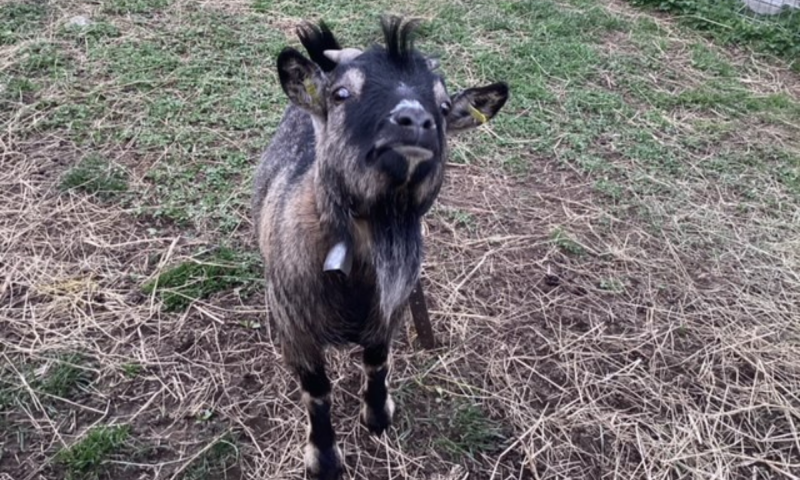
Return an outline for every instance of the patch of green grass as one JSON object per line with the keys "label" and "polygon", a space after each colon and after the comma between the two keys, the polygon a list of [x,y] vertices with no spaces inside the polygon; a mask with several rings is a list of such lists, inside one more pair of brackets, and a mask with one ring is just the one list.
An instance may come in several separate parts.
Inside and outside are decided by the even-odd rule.
{"label": "patch of green grass", "polygon": [[598,88],[582,88],[575,90],[568,96],[564,105],[569,113],[576,116],[592,116],[596,121],[608,117],[609,120],[616,120],[630,116],[630,109],[618,93]]}
{"label": "patch of green grass", "polygon": [[477,227],[477,222],[475,218],[471,213],[458,209],[449,209],[444,212],[447,218],[459,227],[471,232],[475,231]]}
{"label": "patch of green grass", "polygon": [[44,371],[43,375],[31,382],[32,386],[35,390],[59,397],[64,398],[69,398],[90,384],[91,380],[91,376],[87,370],[80,365],[86,363],[86,358],[80,354],[74,353],[58,356]]}
{"label": "patch of green grass", "polygon": [[59,185],[61,191],[76,190],[95,195],[103,200],[107,200],[127,191],[128,185],[126,172],[120,168],[95,155],[91,155],[86,157],[65,173]]}
{"label": "patch of green grass", "polygon": [[94,126],[95,122],[105,113],[105,101],[101,95],[90,95],[82,99],[72,102],[55,103],[47,100],[38,102],[35,106],[43,115],[43,119],[37,126],[38,131],[56,130],[61,134],[69,137],[79,145],[83,145],[88,149],[92,149],[97,144],[92,140],[98,137],[98,130]]}
{"label": "patch of green grass", "polygon": [[[91,376],[87,370],[81,366],[87,361],[82,355],[75,353],[70,353],[57,356],[41,363],[29,362],[22,362],[13,369],[9,366],[0,372],[0,410],[10,409],[16,406],[30,405],[30,389],[39,394],[69,399],[74,397],[91,383]],[[48,406],[52,404],[47,397],[42,396],[42,402]]]}
{"label": "patch of green grass", "polygon": [[129,378],[134,378],[139,375],[142,370],[142,365],[135,363],[126,363],[121,365],[121,369],[124,375]]}
{"label": "patch of green grass", "polygon": [[174,222],[183,227],[232,232],[242,224],[242,212],[250,201],[251,154],[266,146],[271,128],[275,127],[287,102],[277,83],[273,62],[264,59],[274,58],[286,42],[283,34],[255,15],[234,16],[204,11],[189,11],[181,24],[172,25],[168,35],[122,42],[105,42],[90,51],[89,59],[128,91],[136,91],[136,101],[117,103],[112,111],[125,113],[125,121],[110,123],[91,130],[94,142],[133,143],[141,154],[151,153],[161,157],[145,178],[151,186],[139,199],[138,211],[149,216]]}
{"label": "patch of green grass", "polygon": [[275,2],[272,0],[254,0],[252,5],[253,11],[260,13],[267,13],[271,11]]}
{"label": "patch of green grass", "polygon": [[319,18],[328,19],[329,23],[343,39],[356,39],[360,41],[366,40],[368,34],[370,40],[379,40],[374,29],[380,14],[390,11],[414,11],[414,8],[401,8],[390,0],[377,0],[366,2],[341,1],[327,2],[316,0],[251,0],[252,11],[261,14],[300,18]]}
{"label": "patch of green grass", "polygon": [[250,185],[249,158],[243,153],[225,149],[216,150],[209,146],[207,162],[184,165],[166,164],[149,172],[146,178],[154,184],[154,196],[160,199],[159,204],[148,210],[157,218],[163,217],[182,225],[202,225],[205,221],[222,232],[231,232],[241,223],[240,212],[247,207],[250,191],[242,186]]}
{"label": "patch of green grass", "polygon": [[18,65],[18,69],[22,74],[40,76],[47,75],[51,75],[60,69],[67,67],[68,63],[68,59],[55,44],[47,42],[37,42],[23,49],[21,62]]}
{"label": "patch of green grass", "polygon": [[600,179],[595,182],[594,186],[595,190],[606,196],[615,202],[622,201],[624,189],[616,180]]}
{"label": "patch of green grass", "polygon": [[561,228],[556,228],[551,232],[550,237],[551,241],[561,250],[566,253],[573,255],[580,256],[585,254],[585,249],[578,243],[574,240]]}
{"label": "patch of green grass", "polygon": [[185,310],[193,301],[206,298],[215,293],[232,289],[238,287],[253,287],[259,278],[256,263],[253,258],[226,248],[221,248],[215,252],[203,255],[195,261],[186,262],[171,268],[143,286],[143,291],[149,295],[156,292],[161,299],[167,311],[178,311]]}
{"label": "patch of green grass", "polygon": [[154,13],[166,7],[170,4],[170,0],[103,0],[103,11],[113,14],[143,14]]}
{"label": "patch of green grass", "polygon": [[599,288],[606,291],[617,294],[625,292],[625,284],[620,280],[616,278],[607,278],[600,280],[599,284]]}
{"label": "patch of green grass", "polygon": [[9,366],[0,369],[0,412],[5,413],[11,410],[18,402],[20,391],[20,387],[17,374]]}
{"label": "patch of green grass", "polygon": [[40,2],[26,1],[13,1],[0,6],[0,45],[5,44],[12,44],[26,37],[37,29],[41,24],[46,14],[46,9],[44,3]]}
{"label": "patch of green grass", "polygon": [[740,0],[630,0],[634,5],[645,6],[674,14],[682,24],[698,30],[723,43],[741,45],[750,47],[756,51],[774,54],[788,61],[793,68],[800,70],[800,17],[795,10],[787,8],[783,13],[763,19],[757,19],[744,8]]}
{"label": "patch of green grass", "polygon": [[734,71],[733,66],[717,52],[711,49],[707,46],[701,43],[697,43],[691,46],[692,62],[692,66],[699,70],[709,72],[722,77],[729,77],[733,75]]}
{"label": "patch of green grass", "polygon": [[184,480],[210,480],[220,478],[225,478],[225,472],[234,467],[239,462],[239,450],[237,437],[233,434],[227,434],[220,439],[202,455],[192,463],[185,473]]}
{"label": "patch of green grass", "polygon": [[769,113],[778,113],[785,112],[796,116],[800,111],[797,104],[790,96],[783,93],[757,95],[737,82],[718,81],[712,80],[706,84],[679,92],[677,95],[662,93],[655,97],[658,106],[664,108],[685,107],[710,111],[720,111],[730,115],[741,115],[764,112]]}
{"label": "patch of green grass", "polygon": [[[0,81],[0,100],[6,99],[12,102],[21,102],[25,101],[27,97],[35,92],[39,87],[30,79],[21,75],[19,76],[10,76]],[[0,102],[0,110],[1,112],[4,106]]]}
{"label": "patch of green grass", "polygon": [[[396,402],[405,406],[396,420],[398,439],[408,450],[424,452],[429,449],[434,449],[447,457],[451,461],[459,463],[467,459],[475,461],[478,455],[497,453],[507,442],[509,438],[507,427],[503,423],[490,417],[481,405],[469,396],[454,395],[440,387],[440,381],[426,377],[435,368],[436,360],[431,358],[419,367],[421,374],[412,381],[399,384],[393,392]],[[469,385],[459,382],[459,389],[472,390]],[[422,431],[426,433],[427,440],[420,441],[418,434]]]}
{"label": "patch of green grass", "polygon": [[71,446],[60,451],[55,459],[65,468],[67,480],[91,480],[99,478],[103,470],[104,463],[113,455],[122,451],[130,434],[130,426],[125,425],[121,426],[102,426],[93,428],[80,440]]}
{"label": "patch of green grass", "polygon": [[443,435],[433,441],[438,450],[444,450],[454,457],[457,461],[466,456],[474,460],[476,454],[483,452],[491,452],[497,450],[504,442],[506,438],[502,428],[495,422],[488,417],[479,405],[465,400],[462,401],[451,399],[447,401],[455,403],[446,418],[441,418]]}
{"label": "patch of green grass", "polygon": [[[65,414],[64,403],[57,399],[75,400],[92,383],[93,377],[90,371],[86,368],[87,358],[79,353],[65,353],[42,361],[34,361],[22,359],[12,359],[12,362],[0,368],[0,423],[4,420],[5,415],[43,406],[48,411],[52,419]],[[38,397],[40,403],[34,406],[31,392]]]}
{"label": "patch of green grass", "polygon": [[85,26],[68,24],[63,27],[60,33],[62,37],[80,40],[91,40],[98,41],[104,39],[120,37],[121,32],[117,27],[110,23],[103,21],[90,20],[92,22]]}
{"label": "patch of green grass", "polygon": [[103,45],[92,51],[89,56],[94,60],[101,62],[119,82],[139,90],[148,90],[160,85],[177,70],[181,64],[178,52],[170,48],[165,48],[169,43],[168,39],[153,41],[140,41],[132,40],[118,44]]}
{"label": "patch of green grass", "polygon": [[531,167],[531,159],[521,153],[514,152],[504,156],[501,161],[501,165],[504,170],[510,174],[516,176],[522,176],[528,173]]}

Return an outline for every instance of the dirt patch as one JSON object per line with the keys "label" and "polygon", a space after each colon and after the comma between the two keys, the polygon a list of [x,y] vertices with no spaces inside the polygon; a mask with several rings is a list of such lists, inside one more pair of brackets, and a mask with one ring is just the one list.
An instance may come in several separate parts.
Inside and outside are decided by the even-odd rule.
{"label": "dirt patch", "polygon": [[[384,444],[367,437],[357,426],[358,361],[351,352],[334,353],[331,366],[337,424],[350,466],[388,478],[387,469],[402,466],[410,479],[449,475],[456,463],[474,474],[494,472],[502,478],[571,477],[595,478],[623,463],[629,471],[684,468],[679,452],[699,434],[715,443],[726,437],[753,456],[772,458],[769,469],[798,454],[789,438],[767,436],[766,427],[789,431],[796,405],[790,394],[800,377],[794,366],[796,327],[784,319],[796,306],[797,284],[789,272],[771,269],[772,257],[755,255],[710,264],[704,252],[678,243],[669,228],[658,234],[642,229],[630,218],[617,218],[597,202],[589,179],[554,160],[535,158],[527,177],[511,177],[490,166],[454,166],[436,209],[426,223],[428,248],[424,271],[435,332],[445,347],[432,353],[414,352],[406,340],[398,341],[394,387],[401,391],[426,386],[418,395],[397,395],[407,416]],[[78,196],[50,196],[48,182],[30,182],[28,173],[19,171],[6,189],[29,220],[22,235],[18,217],[6,217],[4,248],[17,259],[8,271],[5,292],[4,354],[17,359],[35,347],[39,352],[78,349],[88,353],[97,376],[90,389],[52,417],[33,407],[30,415],[7,418],[15,425],[41,429],[24,452],[7,430],[6,445],[20,463],[6,471],[24,473],[43,463],[54,426],[70,420],[72,428],[57,427],[60,438],[69,444],[88,425],[112,420],[131,424],[138,440],[154,449],[135,472],[168,478],[230,427],[240,432],[241,468],[251,475],[280,476],[297,468],[304,423],[294,382],[282,368],[258,294],[246,299],[231,291],[197,303],[185,314],[162,314],[149,296],[131,295],[144,278],[189,254],[198,243],[177,237],[153,238],[125,213]],[[447,421],[443,413],[466,399],[480,411],[481,428],[499,427],[503,439],[466,459],[441,447],[458,441],[462,431],[435,423]],[[572,251],[552,236],[557,227],[587,249]],[[673,425],[690,423],[700,418],[696,431],[677,432]],[[141,365],[134,378],[125,378],[125,364]],[[733,275],[742,264],[750,274],[746,279]]]}

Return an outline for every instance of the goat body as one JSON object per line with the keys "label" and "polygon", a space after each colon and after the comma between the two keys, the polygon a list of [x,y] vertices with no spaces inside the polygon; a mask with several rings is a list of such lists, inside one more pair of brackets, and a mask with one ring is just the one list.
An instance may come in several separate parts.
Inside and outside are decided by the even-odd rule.
{"label": "goat body", "polygon": [[[508,88],[502,83],[464,90],[453,96],[447,94],[443,77],[435,72],[436,62],[414,49],[410,38],[417,23],[391,18],[382,22],[386,45],[366,51],[342,49],[323,22],[319,27],[304,23],[297,32],[311,59],[290,48],[283,49],[277,63],[282,88],[291,101],[269,146],[262,155],[255,179],[253,210],[259,246],[265,265],[268,310],[279,334],[284,360],[299,380],[309,420],[309,436],[304,459],[312,478],[340,478],[342,461],[330,420],[330,383],[325,372],[324,348],[354,343],[362,346],[365,378],[361,419],[371,432],[379,434],[390,425],[394,408],[388,389],[390,345],[420,271],[422,255],[421,219],[434,202],[443,183],[447,135],[473,128],[493,117],[507,100]],[[344,246],[349,262],[343,273],[325,271],[327,253],[336,245]]]}

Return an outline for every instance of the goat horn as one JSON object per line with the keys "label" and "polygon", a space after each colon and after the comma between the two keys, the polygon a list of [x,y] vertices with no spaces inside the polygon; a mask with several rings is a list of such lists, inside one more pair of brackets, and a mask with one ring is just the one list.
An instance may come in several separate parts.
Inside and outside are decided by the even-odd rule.
{"label": "goat horn", "polygon": [[325,50],[323,53],[326,57],[337,64],[346,62],[352,60],[357,57],[363,53],[361,50],[353,48],[345,48],[340,50]]}

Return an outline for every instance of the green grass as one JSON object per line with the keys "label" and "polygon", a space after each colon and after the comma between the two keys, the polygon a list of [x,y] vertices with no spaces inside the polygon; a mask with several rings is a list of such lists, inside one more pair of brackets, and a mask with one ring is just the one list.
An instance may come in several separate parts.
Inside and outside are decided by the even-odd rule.
{"label": "green grass", "polygon": [[558,247],[562,251],[569,254],[577,256],[581,256],[585,254],[585,250],[579,243],[572,239],[569,233],[560,228],[556,228],[550,233],[550,238],[554,245]]}
{"label": "green grass", "polygon": [[240,454],[239,446],[237,436],[233,434],[227,434],[213,444],[208,450],[192,463],[186,471],[184,478],[186,480],[210,480],[220,478],[225,478],[225,472],[229,470],[238,463]]}
{"label": "green grass", "polygon": [[61,37],[82,42],[99,42],[107,39],[120,37],[120,29],[111,23],[105,21],[93,19],[89,24],[84,26],[68,24],[63,26],[60,32]]}
{"label": "green grass", "polygon": [[444,434],[435,439],[433,443],[437,450],[449,453],[456,461],[460,461],[465,457],[474,460],[476,455],[480,453],[489,453],[498,450],[506,440],[505,433],[499,424],[489,418],[480,406],[469,401],[461,401],[450,399],[454,404],[450,405],[451,410],[445,418],[440,418],[440,426]]}
{"label": "green grass", "polygon": [[607,291],[611,293],[618,294],[625,292],[625,285],[623,281],[619,279],[615,278],[608,278],[600,280],[599,285],[599,289]]}
{"label": "green grass", "polygon": [[[530,169],[531,155],[557,158],[593,177],[595,190],[623,207],[632,195],[668,194],[682,199],[686,193],[671,188],[672,182],[657,181],[664,175],[677,180],[708,165],[692,161],[697,149],[678,144],[697,137],[690,125],[677,125],[670,120],[676,110],[691,111],[699,118],[726,116],[744,123],[756,120],[779,125],[800,115],[800,102],[784,94],[758,94],[739,79],[718,49],[695,43],[691,51],[691,63],[681,67],[705,72],[709,77],[687,88],[666,91],[663,78],[681,85],[689,82],[670,62],[665,34],[651,21],[639,20],[631,22],[609,15],[607,11],[590,2],[575,2],[580,8],[566,9],[547,1],[486,3],[480,8],[465,10],[456,5],[442,7],[440,19],[426,40],[469,44],[473,53],[468,60],[444,64],[457,83],[464,68],[492,72],[493,78],[505,78],[513,88],[508,112],[525,111],[523,118],[512,121],[512,116],[498,117],[494,127],[501,137],[490,152],[484,142],[467,142],[466,149],[453,152],[456,162],[479,163],[485,158],[502,158],[501,166],[511,174],[524,176]],[[793,172],[783,175],[765,164],[755,168],[763,179],[771,177],[783,184],[792,184]],[[606,38],[615,34],[631,39],[629,50],[614,43],[612,48],[600,47]],[[491,39],[491,48],[484,52],[481,45],[471,45],[473,38]],[[508,137],[527,140],[524,144],[502,143]],[[796,153],[783,149],[783,156],[796,157]],[[612,78],[616,85],[606,86],[607,78]],[[614,154],[609,156],[608,144],[613,144]]]}
{"label": "green grass", "polygon": [[11,369],[10,365],[1,369],[0,370],[0,427],[2,427],[2,417],[6,412],[10,412],[18,403],[21,391],[17,374]]}
{"label": "green grass", "polygon": [[[55,356],[54,358],[37,361],[15,363],[14,369],[10,364],[0,371],[0,412],[10,413],[17,408],[37,408],[39,404],[43,406],[53,415],[58,415],[63,405],[58,399],[75,400],[91,385],[94,376],[86,369],[87,357],[77,353],[68,353]],[[38,403],[34,402],[31,396],[31,391],[38,399]]]}
{"label": "green grass", "polygon": [[135,363],[126,363],[121,366],[122,373],[130,379],[136,378],[141,372],[143,368],[142,365]]}
{"label": "green grass", "polygon": [[698,70],[711,73],[716,76],[721,77],[732,77],[735,72],[734,67],[718,52],[701,43],[697,43],[692,46],[692,66]]}
{"label": "green grass", "polygon": [[[113,22],[113,15],[143,14],[145,10],[157,13],[168,5],[160,0],[105,1],[103,13],[88,27],[65,30],[64,36],[77,39],[89,62],[77,66],[69,44],[45,43],[28,46],[29,53],[17,62],[2,96],[33,104],[42,120],[31,134],[65,135],[87,150],[102,150],[111,145],[131,145],[139,155],[159,158],[144,178],[145,183],[136,196],[136,212],[186,228],[230,234],[244,227],[240,213],[249,205],[252,155],[265,146],[285,104],[284,94],[276,86],[273,64],[262,59],[273,58],[286,42],[283,35],[260,18],[268,12],[302,16],[310,6],[286,1],[256,1],[250,14],[232,15],[189,8],[182,23],[170,23],[156,16],[149,27],[160,35],[123,37]],[[697,43],[692,46],[692,66],[713,76],[704,83],[676,93],[664,91],[642,74],[649,71],[658,79],[669,65],[663,57],[663,40],[656,24],[645,20],[627,21],[590,2],[575,2],[576,8],[566,8],[549,0],[482,2],[477,9],[458,4],[434,4],[432,20],[424,26],[420,41],[427,50],[440,54],[452,88],[459,88],[477,72],[485,72],[485,81],[502,78],[513,86],[507,114],[493,122],[501,135],[496,144],[467,139],[465,147],[454,150],[453,161],[472,164],[495,157],[509,174],[523,177],[530,171],[531,151],[523,144],[503,141],[509,138],[530,140],[536,155],[556,155],[590,173],[600,172],[597,189],[617,200],[626,194],[619,184],[645,192],[659,187],[643,177],[632,178],[628,168],[608,161],[597,149],[598,140],[610,134],[623,135],[621,154],[655,171],[666,170],[679,176],[683,156],[652,137],[664,128],[635,121],[641,114],[630,98],[651,104],[653,117],[679,109],[763,118],[770,123],[798,115],[798,103],[785,95],[755,95],[732,74],[730,65],[717,50]],[[368,7],[348,2],[316,7],[315,16],[327,18],[344,42],[361,43],[377,40],[376,17],[390,2],[379,2]],[[61,102],[35,101],[46,78],[60,77],[71,99]],[[613,34],[632,35],[643,55],[599,48],[607,37]],[[84,91],[80,71],[108,80],[125,95]],[[601,85],[606,71],[620,78],[614,90]],[[447,54],[453,45],[469,50],[469,56]],[[514,112],[527,112],[525,116],[514,120]]]}
{"label": "green grass", "polygon": [[16,102],[22,101],[25,95],[32,93],[37,90],[37,86],[34,82],[27,78],[15,77],[8,77],[5,83],[5,88],[0,98],[7,99]]}
{"label": "green grass", "polygon": [[[404,383],[395,387],[392,394],[398,404],[409,406],[401,411],[395,421],[399,440],[406,450],[417,452],[424,452],[432,449],[454,463],[462,464],[466,461],[474,462],[482,455],[497,454],[509,441],[509,432],[505,423],[490,417],[483,405],[466,395],[456,395],[444,390],[440,379],[433,379],[420,375],[411,382]],[[420,373],[434,370],[435,360],[430,359],[419,366]],[[414,434],[422,430],[428,432],[422,441]],[[460,383],[459,388],[470,390],[469,386]]]}
{"label": "green grass", "polygon": [[48,42],[38,42],[23,48],[21,61],[15,70],[23,74],[30,76],[38,76],[51,75],[55,74],[69,66],[69,59],[60,48],[56,44]]}
{"label": "green grass", "polygon": [[65,468],[67,480],[90,480],[99,479],[105,462],[113,455],[119,453],[123,450],[130,435],[130,426],[104,426],[94,427],[88,432],[76,443],[60,451],[56,457],[57,461]]}
{"label": "green grass", "polygon": [[82,354],[66,354],[58,357],[48,366],[43,377],[37,379],[33,382],[33,386],[36,390],[59,397],[66,398],[70,398],[87,386],[92,381],[89,372],[82,366],[87,360]]}
{"label": "green grass", "polygon": [[796,69],[800,69],[800,14],[797,10],[787,9],[781,14],[760,19],[755,19],[739,0],[630,0],[633,4],[652,8],[671,13],[682,23],[703,32],[721,43],[749,46],[756,51],[773,54],[786,60]]}
{"label": "green grass", "polygon": [[91,155],[82,159],[79,163],[68,170],[62,178],[59,186],[62,191],[74,190],[97,196],[99,198],[106,200],[116,197],[128,190],[128,184],[126,172],[120,167],[114,165],[96,155]]}
{"label": "green grass", "polygon": [[459,209],[449,209],[445,210],[445,214],[449,221],[453,223],[458,227],[473,233],[477,228],[477,221],[473,214]]}
{"label": "green grass", "polygon": [[46,16],[46,9],[43,3],[24,1],[11,1],[0,6],[0,45],[5,44],[13,44],[25,38],[34,33]]}
{"label": "green grass", "polygon": [[149,295],[155,292],[162,300],[165,310],[170,311],[179,311],[184,310],[195,300],[207,298],[215,293],[231,290],[238,287],[243,287],[245,291],[252,287],[260,280],[258,266],[252,256],[245,256],[227,248],[222,248],[210,254],[204,254],[195,260],[182,263],[163,272],[155,279],[143,285],[143,291]]}
{"label": "green grass", "polygon": [[156,13],[170,4],[169,0],[103,0],[103,11],[107,13],[120,15],[127,14],[151,14]]}

